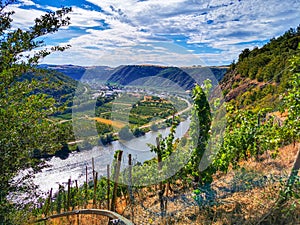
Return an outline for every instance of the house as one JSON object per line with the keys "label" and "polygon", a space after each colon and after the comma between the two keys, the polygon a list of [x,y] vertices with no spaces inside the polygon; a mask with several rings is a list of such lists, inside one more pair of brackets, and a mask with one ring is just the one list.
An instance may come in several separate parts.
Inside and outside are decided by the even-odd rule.
{"label": "house", "polygon": [[152,101],[152,96],[144,96],[144,100],[145,102],[150,101]]}

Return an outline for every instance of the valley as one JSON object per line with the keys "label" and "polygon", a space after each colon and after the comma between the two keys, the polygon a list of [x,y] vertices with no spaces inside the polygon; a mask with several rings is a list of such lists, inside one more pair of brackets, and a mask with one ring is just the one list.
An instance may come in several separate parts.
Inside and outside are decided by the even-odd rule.
{"label": "valley", "polygon": [[[48,54],[69,50],[70,45],[39,49],[45,46],[43,36],[50,34],[45,40],[62,27],[71,25],[68,15],[73,8],[63,8],[34,20],[34,25],[26,30],[13,28],[11,15],[15,13],[2,11],[11,1],[0,3],[1,35],[0,68],[0,180],[0,224],[16,225],[35,224],[106,224],[119,223],[118,219],[128,224],[161,224],[252,224],[261,225],[285,224],[292,225],[299,223],[300,200],[300,102],[300,26],[264,42],[251,42],[264,44],[243,49],[228,66],[218,61],[219,66],[202,66],[197,64],[190,66],[158,65],[156,60],[146,60],[153,63],[120,63],[115,66],[94,66],[39,64]],[[168,56],[177,60],[194,58],[198,53],[192,50],[185,54],[167,54],[163,45],[154,47],[147,43],[140,52],[159,52],[163,59]],[[207,58],[221,54],[233,57],[229,51],[235,50],[235,46],[225,51],[212,47],[224,45],[209,45],[203,38]],[[176,43],[192,47],[194,40],[175,35]],[[110,5],[109,10],[116,15],[128,23],[126,14]],[[99,31],[104,33],[115,28],[116,24],[106,28],[103,20],[97,21],[103,25]],[[206,26],[213,26],[219,21],[209,20],[204,22]],[[32,2],[27,1],[22,10],[26,9]],[[91,52],[101,50],[90,46]],[[249,42],[242,42],[242,46],[250,46]],[[200,14],[204,19],[209,14]],[[138,34],[148,31],[141,29]]]}

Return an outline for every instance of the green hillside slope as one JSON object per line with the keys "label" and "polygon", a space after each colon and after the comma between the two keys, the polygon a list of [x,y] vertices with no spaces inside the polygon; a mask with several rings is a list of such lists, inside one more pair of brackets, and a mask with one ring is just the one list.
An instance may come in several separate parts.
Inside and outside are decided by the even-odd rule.
{"label": "green hillside slope", "polygon": [[221,82],[221,87],[224,92],[226,100],[236,104],[237,108],[258,108],[269,107],[274,110],[278,110],[282,94],[285,93],[289,85],[289,80],[292,74],[290,61],[299,51],[298,47],[300,40],[300,26],[296,29],[290,29],[280,37],[271,39],[272,40],[261,48],[256,47],[251,50],[245,48],[240,55],[237,63],[233,63]]}
{"label": "green hillside slope", "polygon": [[226,71],[226,68],[211,67],[186,67],[182,68],[174,67],[166,67],[150,65],[130,65],[126,66],[123,66],[116,69],[108,80],[108,82],[121,84],[122,85],[135,85],[139,86],[162,87],[168,87],[173,85],[177,85],[185,90],[189,90],[193,88],[196,83],[202,84],[203,80],[210,78],[213,80],[221,80]]}

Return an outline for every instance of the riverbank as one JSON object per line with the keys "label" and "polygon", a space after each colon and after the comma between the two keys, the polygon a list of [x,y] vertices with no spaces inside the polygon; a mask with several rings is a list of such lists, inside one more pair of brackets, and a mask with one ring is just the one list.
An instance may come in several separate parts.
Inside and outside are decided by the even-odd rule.
{"label": "riverbank", "polygon": [[[90,149],[82,151],[76,151],[69,153],[67,158],[52,157],[47,159],[46,162],[47,167],[42,170],[41,172],[36,174],[34,179],[34,183],[40,186],[40,191],[46,192],[53,188],[57,190],[60,183],[66,182],[71,176],[72,180],[77,180],[79,185],[83,184],[85,180],[86,166],[89,172],[88,179],[91,180],[93,176],[92,173],[92,158],[94,158],[95,169],[99,175],[106,175],[106,169],[107,165],[111,165],[113,160],[115,151],[119,150],[123,150],[125,156],[132,154],[133,163],[141,162],[140,163],[155,157],[154,153],[150,152],[150,148],[147,144],[156,144],[156,137],[160,134],[165,138],[169,133],[170,128],[166,128],[158,131],[150,131],[143,136],[126,141],[127,140],[121,140],[113,141],[112,143],[105,146],[93,145]],[[190,120],[188,119],[179,124],[176,129],[175,138],[180,138],[184,136],[188,130],[190,125]],[[126,167],[128,164],[126,161],[123,165]]]}

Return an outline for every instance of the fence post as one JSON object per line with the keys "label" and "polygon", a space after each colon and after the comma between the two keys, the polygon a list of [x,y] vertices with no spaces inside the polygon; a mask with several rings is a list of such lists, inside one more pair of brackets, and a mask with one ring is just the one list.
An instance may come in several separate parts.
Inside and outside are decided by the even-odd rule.
{"label": "fence post", "polygon": [[93,202],[93,207],[95,207],[96,203],[96,196],[97,188],[98,172],[96,172],[95,175],[94,183],[94,187]]}
{"label": "fence post", "polygon": [[87,207],[88,199],[88,168],[86,165],[86,175],[85,190],[85,207]]}
{"label": "fence post", "polygon": [[71,195],[70,191],[71,192],[70,188],[71,190],[71,179],[69,179],[68,182],[67,198],[67,209],[69,212],[70,204],[70,196],[71,198],[70,194]]}
{"label": "fence post", "polygon": [[132,155],[130,154],[129,153],[128,158],[129,171],[128,176],[129,180],[128,181],[128,187],[129,191],[128,189],[129,197],[129,204],[131,207],[131,219],[134,224],[134,211],[133,207],[134,203],[134,198],[132,190]]}
{"label": "fence post", "polygon": [[[162,181],[160,181],[159,184],[159,193],[158,191],[160,205],[161,215],[162,219],[165,215],[165,210],[163,197],[165,189],[165,186],[164,186]],[[162,169],[162,157],[161,153],[159,137],[156,138],[157,149],[158,165],[158,174],[161,175]],[[160,176],[159,179],[161,178]]]}
{"label": "fence post", "polygon": [[[70,209],[70,199],[71,195],[70,197],[71,193],[71,189],[70,191],[71,187],[71,177],[68,181],[68,185],[67,196],[67,211],[71,210]],[[70,221],[69,215],[68,217],[67,215],[67,220]]]}
{"label": "fence post", "polygon": [[51,202],[52,196],[52,190],[53,190],[51,187],[49,194],[46,204],[45,213],[44,211],[45,217],[47,217]]}
{"label": "fence post", "polygon": [[120,170],[121,162],[123,151],[119,151],[117,159],[117,163],[115,168],[114,181],[114,185],[112,198],[111,207],[111,211],[115,211],[116,209],[116,200],[117,194],[118,182]]}
{"label": "fence post", "polygon": [[94,182],[95,178],[95,172],[94,167],[95,169],[94,162],[94,158],[92,158],[92,167],[93,179]]}
{"label": "fence post", "polygon": [[108,163],[107,168],[107,210],[111,209],[110,208],[110,166]]}

